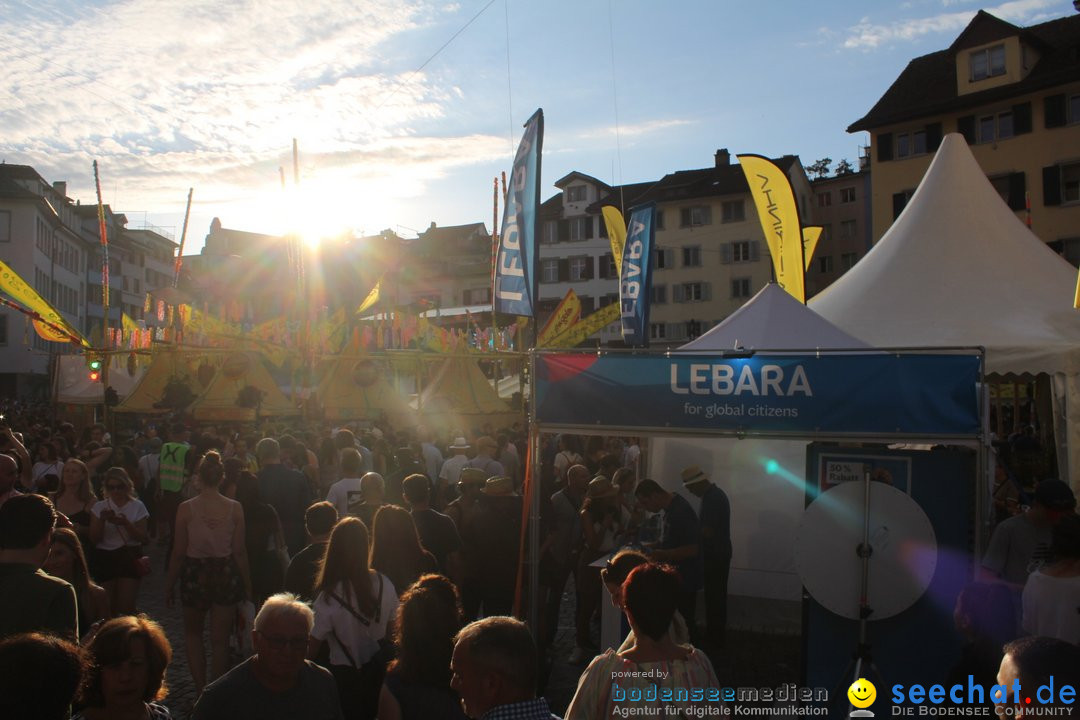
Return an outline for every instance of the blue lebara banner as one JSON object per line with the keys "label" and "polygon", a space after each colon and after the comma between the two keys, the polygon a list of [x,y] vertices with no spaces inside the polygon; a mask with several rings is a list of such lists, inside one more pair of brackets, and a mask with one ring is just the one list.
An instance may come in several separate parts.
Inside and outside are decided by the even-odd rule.
{"label": "blue lebara banner", "polygon": [[622,256],[620,284],[621,328],[623,340],[629,347],[647,346],[649,337],[649,312],[651,288],[651,260],[655,231],[655,203],[650,203],[632,209]]}
{"label": "blue lebara banner", "polygon": [[980,429],[976,384],[979,380],[981,356],[974,352],[967,354],[873,354],[757,355],[747,358],[722,358],[716,355],[660,355],[545,353],[536,356],[536,422],[550,425],[761,433],[938,436],[975,436]]}
{"label": "blue lebara banner", "polygon": [[538,261],[537,212],[539,205],[543,116],[542,109],[538,109],[525,125],[525,131],[515,157],[505,203],[494,273],[494,309],[498,312],[533,317],[536,288],[536,273]]}

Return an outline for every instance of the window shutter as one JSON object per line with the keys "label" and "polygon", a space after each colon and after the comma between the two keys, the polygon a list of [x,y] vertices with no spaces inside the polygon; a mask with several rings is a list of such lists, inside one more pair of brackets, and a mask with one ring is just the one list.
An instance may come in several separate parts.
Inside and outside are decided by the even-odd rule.
{"label": "window shutter", "polygon": [[893,220],[897,219],[904,209],[906,202],[906,198],[905,193],[902,192],[898,193],[894,193],[892,197],[893,211]]}
{"label": "window shutter", "polygon": [[1008,185],[1008,199],[1007,203],[1010,209],[1015,211],[1025,209],[1026,205],[1025,193],[1026,191],[1026,181],[1024,172],[1017,172],[1009,174]]}
{"label": "window shutter", "polygon": [[585,264],[583,276],[583,279],[592,279],[595,277],[594,268],[594,264],[595,258],[591,257],[584,258]]}
{"label": "window shutter", "polygon": [[609,236],[607,228],[607,224],[604,219],[602,215],[598,216],[597,220],[599,228],[599,238],[609,238]]}
{"label": "window shutter", "polygon": [[565,282],[569,281],[569,259],[561,258],[558,261],[558,282]]}
{"label": "window shutter", "polygon": [[1013,131],[1014,135],[1026,134],[1032,132],[1032,115],[1030,102],[1025,102],[1013,106],[1012,110],[1013,120]]}
{"label": "window shutter", "polygon": [[1055,165],[1043,168],[1043,201],[1045,206],[1055,206],[1060,205],[1062,201],[1061,192],[1061,176],[1059,166]]}
{"label": "window shutter", "polygon": [[570,236],[569,221],[564,219],[558,220],[558,241],[563,242],[568,241]]}
{"label": "window shutter", "polygon": [[701,284],[701,297],[702,301],[707,301],[711,300],[711,283],[705,282]]}
{"label": "window shutter", "polygon": [[893,160],[893,133],[883,133],[878,136],[877,141],[877,160],[881,162]]}
{"label": "window shutter", "polygon": [[1066,124],[1066,99],[1064,94],[1059,94],[1044,97],[1044,124],[1046,129],[1062,127]]}
{"label": "window shutter", "polygon": [[601,279],[608,279],[608,270],[609,262],[613,255],[609,253],[601,256],[598,263],[598,277]]}
{"label": "window shutter", "polygon": [[685,289],[684,285],[680,284],[674,284],[672,287],[673,302],[680,303],[685,302]]}
{"label": "window shutter", "polygon": [[702,225],[710,225],[712,222],[711,206],[707,205],[702,208]]}
{"label": "window shutter", "polygon": [[975,117],[972,115],[957,118],[957,131],[964,136],[969,145],[975,144]]}
{"label": "window shutter", "polygon": [[942,123],[932,123],[925,126],[925,131],[927,148],[928,152],[935,152],[939,147],[942,140]]}
{"label": "window shutter", "polygon": [[584,239],[592,239],[594,236],[593,221],[593,217],[586,217],[583,221],[585,228]]}
{"label": "window shutter", "polygon": [[680,227],[688,227],[691,223],[691,208],[680,208]]}
{"label": "window shutter", "polygon": [[721,246],[721,264],[731,264],[733,261],[733,249],[734,247],[732,243],[726,243]]}
{"label": "window shutter", "polygon": [[760,241],[754,240],[750,242],[750,261],[756,262],[760,260]]}

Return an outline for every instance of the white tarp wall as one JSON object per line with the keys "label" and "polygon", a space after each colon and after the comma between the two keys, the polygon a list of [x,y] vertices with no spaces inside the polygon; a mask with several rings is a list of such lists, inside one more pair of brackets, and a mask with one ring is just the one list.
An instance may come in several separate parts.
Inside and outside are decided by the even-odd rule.
{"label": "white tarp wall", "polygon": [[796,571],[793,552],[796,532],[804,509],[806,453],[808,444],[807,440],[739,439],[708,437],[655,437],[650,440],[648,477],[687,498],[697,512],[700,508],[699,499],[685,491],[681,482],[681,469],[696,464],[728,495],[731,507],[731,530],[733,553],[729,583],[729,626],[742,628],[766,627],[772,632],[797,632],[800,625],[801,581]]}
{"label": "white tarp wall", "polygon": [[[56,400],[61,403],[74,404],[95,404],[103,402],[104,386],[101,382],[90,382],[85,356],[81,354],[76,355],[62,355],[57,357],[56,376]],[[139,382],[146,370],[142,363],[136,370],[134,375],[128,374],[127,355],[115,354],[111,356],[109,368],[109,384],[117,393],[120,400],[124,399]]]}

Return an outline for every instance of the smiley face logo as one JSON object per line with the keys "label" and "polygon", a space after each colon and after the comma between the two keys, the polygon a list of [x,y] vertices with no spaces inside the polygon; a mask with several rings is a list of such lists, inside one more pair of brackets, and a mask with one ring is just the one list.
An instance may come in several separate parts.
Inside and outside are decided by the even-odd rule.
{"label": "smiley face logo", "polygon": [[864,709],[872,705],[876,699],[876,688],[872,683],[863,678],[859,678],[849,687],[847,695],[851,705],[857,708]]}

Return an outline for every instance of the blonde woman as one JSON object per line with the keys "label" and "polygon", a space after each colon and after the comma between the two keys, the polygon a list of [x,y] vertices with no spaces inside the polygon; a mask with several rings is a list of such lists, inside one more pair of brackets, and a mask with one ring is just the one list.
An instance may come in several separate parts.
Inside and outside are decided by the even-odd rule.
{"label": "blonde woman", "polygon": [[142,502],[137,499],[133,483],[123,468],[113,467],[106,472],[103,484],[105,498],[92,506],[89,535],[94,547],[92,555],[92,574],[108,592],[113,613],[118,616],[135,614],[136,598],[143,573],[140,567],[141,547],[147,540],[147,523],[149,514]]}
{"label": "blonde woman", "polygon": [[90,480],[90,473],[85,463],[75,458],[66,461],[62,466],[59,489],[51,497],[57,511],[67,517],[83,545],[84,549],[92,548],[93,544],[89,542],[89,533],[91,522],[91,510],[98,498],[94,496]]}

